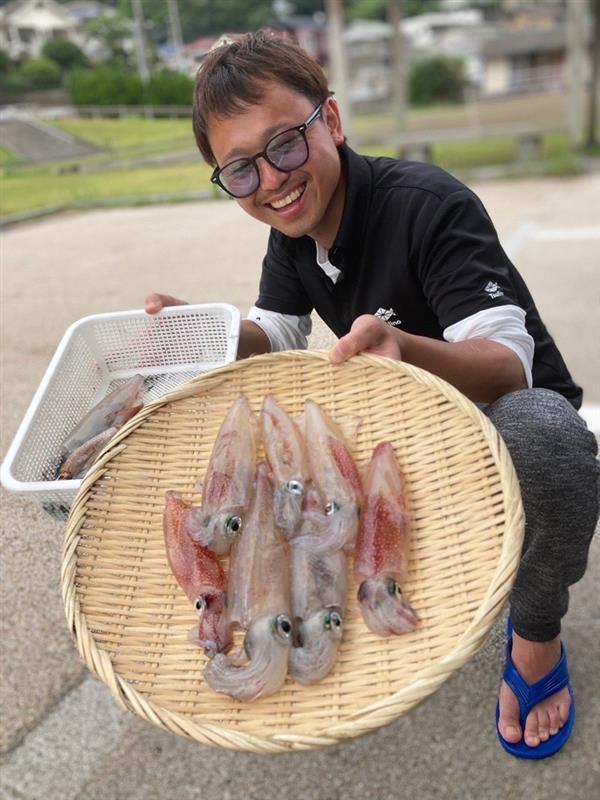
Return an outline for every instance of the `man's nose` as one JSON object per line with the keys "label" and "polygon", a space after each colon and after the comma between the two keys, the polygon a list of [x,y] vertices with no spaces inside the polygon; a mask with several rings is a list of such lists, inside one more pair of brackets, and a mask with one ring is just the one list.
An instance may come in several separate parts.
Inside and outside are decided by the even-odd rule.
{"label": "man's nose", "polygon": [[264,158],[259,158],[256,163],[259,171],[261,188],[265,191],[272,191],[277,189],[284,183],[287,178],[288,173],[282,172],[274,167]]}

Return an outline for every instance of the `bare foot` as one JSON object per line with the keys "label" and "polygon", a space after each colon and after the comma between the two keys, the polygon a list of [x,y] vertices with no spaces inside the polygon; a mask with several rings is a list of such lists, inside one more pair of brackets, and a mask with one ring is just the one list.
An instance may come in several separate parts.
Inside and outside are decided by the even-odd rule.
{"label": "bare foot", "polygon": [[[571,699],[567,686],[560,690],[535,706],[529,713],[526,720],[524,736],[519,721],[519,704],[513,692],[503,680],[500,688],[499,701],[500,712],[498,726],[502,736],[508,743],[518,743],[522,737],[528,746],[535,747],[547,740],[559,730],[568,720]],[[512,640],[512,660],[519,673],[530,686],[545,677],[560,659],[561,647],[559,638],[546,642],[528,642],[513,631]]]}

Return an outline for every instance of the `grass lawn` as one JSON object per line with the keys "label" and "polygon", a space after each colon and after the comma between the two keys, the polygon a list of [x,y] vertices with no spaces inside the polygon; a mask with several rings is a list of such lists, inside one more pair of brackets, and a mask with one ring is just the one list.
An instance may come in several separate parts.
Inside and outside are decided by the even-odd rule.
{"label": "grass lawn", "polygon": [[52,123],[57,127],[72,135],[115,153],[120,154],[154,152],[172,149],[177,150],[196,147],[190,119],[153,119],[141,117],[125,117],[118,119],[63,119]]}
{"label": "grass lawn", "polygon": [[[53,123],[68,133],[104,148],[107,152],[58,164],[28,165],[0,147],[0,214],[9,215],[83,203],[128,202],[132,197],[138,203],[158,195],[173,195],[207,191],[213,188],[209,180],[210,168],[203,163],[199,155],[192,155],[189,163],[139,166],[125,169],[111,168],[109,162],[120,159],[133,159],[155,154],[184,154],[196,148],[189,119],[153,119],[141,117],[127,117],[118,119],[66,119]],[[433,151],[434,162],[451,172],[461,173],[477,167],[493,165],[506,165],[515,161],[517,151],[516,142],[508,137],[469,142],[446,142],[435,145]],[[544,146],[544,169],[549,175],[572,174],[578,166],[564,135],[547,135]],[[377,134],[384,136],[391,123],[388,115],[356,117],[354,130],[359,138],[376,142]],[[411,112],[410,127],[424,128],[425,121],[435,128],[434,120],[439,124],[448,119],[447,115],[464,114],[464,109],[450,108]],[[391,150],[374,144],[356,148],[363,152],[374,155],[395,155]]]}
{"label": "grass lawn", "polygon": [[6,215],[86,202],[120,200],[127,198],[148,199],[155,195],[185,194],[210,190],[212,186],[209,180],[211,169],[198,160],[198,163],[157,166],[135,169],[82,173],[58,173],[52,168],[33,168],[29,170],[7,171],[1,178],[3,189],[0,200],[0,213]]}
{"label": "grass lawn", "polygon": [[[515,162],[518,156],[516,140],[510,137],[500,137],[467,142],[443,142],[433,145],[433,162],[447,171],[460,173],[480,167],[509,165]],[[577,158],[569,149],[566,136],[558,133],[545,136],[543,147],[544,173],[551,175],[572,174],[577,171]],[[390,148],[366,146],[363,151],[371,155],[395,156],[394,151]]]}
{"label": "grass lawn", "polygon": [[19,163],[20,159],[10,151],[0,145],[0,169],[14,165]]}
{"label": "grass lawn", "polygon": [[0,197],[0,212],[3,216],[86,202],[123,201],[127,198],[150,198],[156,195],[174,195],[213,190],[209,178],[211,170],[202,161],[199,155],[189,163],[180,164],[148,165],[126,169],[110,168],[107,163],[115,159],[134,159],[153,154],[174,154],[196,149],[190,119],[148,119],[141,117],[126,117],[118,119],[66,119],[51,123],[70,134],[104,148],[108,152],[61,163],[37,165],[25,164],[4,149],[0,149],[0,179],[2,186]]}

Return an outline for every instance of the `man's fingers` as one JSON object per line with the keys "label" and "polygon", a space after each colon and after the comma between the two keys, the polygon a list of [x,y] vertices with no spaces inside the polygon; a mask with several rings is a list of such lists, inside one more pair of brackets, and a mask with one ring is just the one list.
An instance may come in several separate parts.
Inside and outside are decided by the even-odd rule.
{"label": "man's fingers", "polygon": [[359,353],[365,352],[400,360],[402,356],[401,343],[399,339],[400,333],[396,331],[386,323],[372,315],[362,315],[355,320],[349,333],[340,339],[333,347],[330,352],[330,361],[334,364],[339,364]]}
{"label": "man's fingers", "polygon": [[145,298],[144,307],[146,312],[150,314],[156,314],[164,308],[169,306],[186,305],[188,302],[172,297],[173,296],[156,293],[152,293]]}
{"label": "man's fingers", "polygon": [[355,320],[349,333],[339,339],[330,352],[330,359],[332,363],[338,364],[359,353],[374,347],[378,344],[382,337],[381,329],[378,323],[374,317],[370,315],[363,315]]}
{"label": "man's fingers", "polygon": [[157,294],[151,294],[145,298],[144,306],[146,312],[150,314],[154,314],[158,312],[162,309],[162,305],[161,296]]}
{"label": "man's fingers", "polygon": [[349,333],[337,342],[330,351],[329,357],[331,362],[334,364],[338,364],[342,363],[349,358],[359,352],[354,341],[353,333]]}

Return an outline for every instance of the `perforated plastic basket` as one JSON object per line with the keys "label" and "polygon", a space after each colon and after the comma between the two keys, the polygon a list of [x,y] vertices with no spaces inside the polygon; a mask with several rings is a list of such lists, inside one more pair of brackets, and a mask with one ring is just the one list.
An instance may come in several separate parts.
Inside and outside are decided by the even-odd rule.
{"label": "perforated plastic basket", "polygon": [[136,374],[144,375],[144,404],[148,403],[194,377],[236,360],[241,313],[228,303],[169,307],[153,317],[139,310],[89,316],[74,323],[65,333],[51,361],[2,464],[0,478],[5,488],[34,500],[53,516],[66,519],[71,504],[81,484],[81,480],[55,480],[60,461],[61,444],[70,432],[92,407],[117,386]]}

